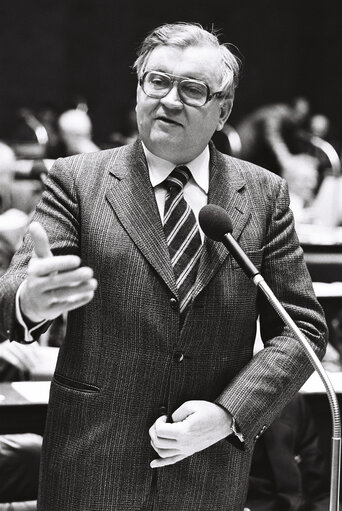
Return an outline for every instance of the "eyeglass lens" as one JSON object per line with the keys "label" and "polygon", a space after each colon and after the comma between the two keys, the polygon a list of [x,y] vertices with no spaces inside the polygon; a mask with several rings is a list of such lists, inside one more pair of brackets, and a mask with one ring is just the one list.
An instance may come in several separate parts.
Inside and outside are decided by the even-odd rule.
{"label": "eyeglass lens", "polygon": [[[208,91],[206,85],[191,79],[182,79],[177,81],[178,93],[183,102],[189,105],[196,106],[202,106],[207,102]],[[144,76],[143,83],[143,90],[149,97],[160,98],[165,97],[171,89],[173,84],[173,79],[167,75],[155,72],[149,72]]]}

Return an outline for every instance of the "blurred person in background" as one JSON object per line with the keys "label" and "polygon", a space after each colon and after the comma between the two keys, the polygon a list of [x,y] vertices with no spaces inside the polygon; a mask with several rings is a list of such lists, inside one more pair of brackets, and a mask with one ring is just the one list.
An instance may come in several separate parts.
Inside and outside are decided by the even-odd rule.
{"label": "blurred person in background", "polygon": [[58,117],[58,124],[60,136],[65,148],[66,155],[70,155],[98,151],[99,147],[92,141],[92,124],[89,116],[87,112],[80,108],[76,108],[65,111]]}
{"label": "blurred person in background", "polygon": [[234,127],[240,138],[241,147],[239,156],[243,159],[253,162],[283,177],[288,183],[291,200],[291,206],[297,218],[300,214],[302,209],[309,205],[314,198],[319,180],[319,171],[320,161],[316,156],[305,152],[297,134],[307,127],[311,116],[309,103],[305,98],[297,97],[290,103],[281,103],[266,105],[257,109],[237,123]]}
{"label": "blurred person in background", "polygon": [[293,400],[284,408],[281,414],[272,424],[256,443],[252,460],[248,493],[246,504],[251,511],[329,511],[330,491],[330,481],[328,475],[328,462],[321,449],[319,437],[311,410],[305,399],[301,394],[297,394]]}
{"label": "blurred person in background", "polygon": [[13,171],[16,158],[15,154],[12,148],[4,142],[0,141],[0,214],[4,212],[11,207],[11,186],[13,179],[14,171]]}

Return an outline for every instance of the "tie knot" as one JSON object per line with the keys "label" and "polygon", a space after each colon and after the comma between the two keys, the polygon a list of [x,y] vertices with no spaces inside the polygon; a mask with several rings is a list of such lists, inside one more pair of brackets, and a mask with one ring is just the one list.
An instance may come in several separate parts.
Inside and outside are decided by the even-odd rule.
{"label": "tie knot", "polygon": [[179,189],[183,189],[185,185],[189,180],[191,176],[191,173],[189,169],[185,166],[177,166],[165,180],[167,188],[169,189],[174,186],[178,188]]}

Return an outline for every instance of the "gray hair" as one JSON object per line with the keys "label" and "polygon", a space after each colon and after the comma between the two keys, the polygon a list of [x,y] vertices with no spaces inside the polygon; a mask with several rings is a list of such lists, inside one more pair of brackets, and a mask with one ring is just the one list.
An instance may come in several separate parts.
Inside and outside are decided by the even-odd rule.
{"label": "gray hair", "polygon": [[138,56],[133,66],[137,73],[138,77],[141,77],[144,71],[147,60],[152,51],[159,46],[171,46],[181,48],[185,48],[191,46],[208,46],[217,49],[221,58],[221,68],[222,84],[221,86],[225,96],[233,97],[236,86],[237,88],[240,68],[240,60],[234,55],[230,49],[231,45],[227,44],[221,44],[216,34],[206,31],[200,24],[192,23],[179,22],[171,24],[165,24],[155,29],[145,38],[137,52]]}

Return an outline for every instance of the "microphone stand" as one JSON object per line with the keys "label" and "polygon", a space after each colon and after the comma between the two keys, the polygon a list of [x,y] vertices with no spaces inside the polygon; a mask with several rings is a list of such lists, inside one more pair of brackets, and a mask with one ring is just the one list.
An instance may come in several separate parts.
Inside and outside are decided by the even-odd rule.
{"label": "microphone stand", "polygon": [[245,272],[246,274],[261,291],[274,309],[300,342],[305,350],[311,363],[319,375],[325,387],[331,409],[332,421],[332,444],[331,467],[330,496],[330,500],[329,511],[339,511],[340,482],[341,456],[341,419],[337,397],[332,385],[319,359],[306,338],[279,301],[254,265],[243,251],[233,236],[229,233],[223,235],[222,241]]}
{"label": "microphone stand", "polygon": [[292,331],[303,346],[312,364],[319,375],[325,387],[331,409],[332,421],[332,432],[331,445],[332,449],[331,458],[330,504],[329,511],[339,511],[340,481],[341,455],[341,423],[338,400],[332,385],[320,361],[303,334],[281,304],[260,274],[257,274],[252,280],[257,287],[261,290],[283,321]]}

